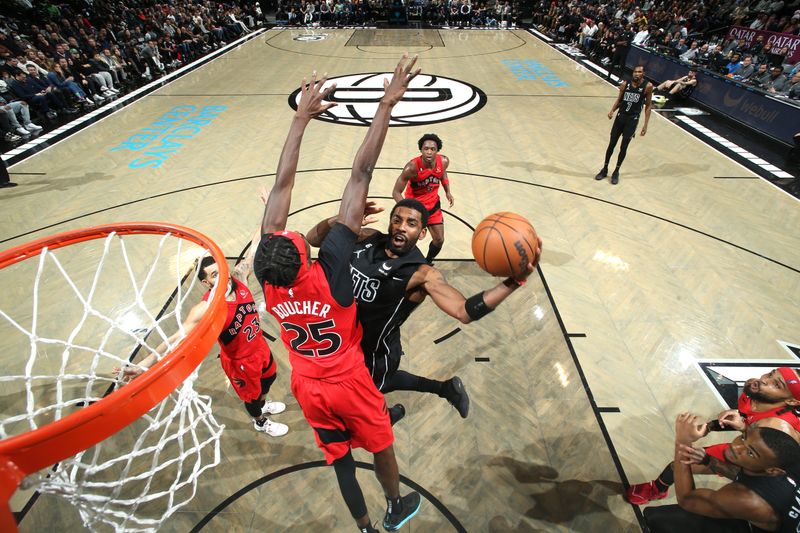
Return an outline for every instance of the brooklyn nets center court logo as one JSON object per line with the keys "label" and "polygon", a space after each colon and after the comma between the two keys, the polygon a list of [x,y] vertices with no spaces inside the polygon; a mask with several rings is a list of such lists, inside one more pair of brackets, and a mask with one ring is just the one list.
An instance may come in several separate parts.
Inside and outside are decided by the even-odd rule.
{"label": "brooklyn nets center court logo", "polygon": [[[416,126],[453,120],[467,116],[481,109],[488,102],[485,93],[473,85],[443,76],[420,74],[412,81],[403,98],[394,108],[389,126]],[[317,118],[321,120],[346,125],[369,126],[374,116],[383,93],[383,79],[391,79],[392,72],[355,74],[331,78],[327,81],[325,87],[335,82],[337,87],[327,100],[339,104]],[[296,110],[300,94],[299,88],[289,96],[289,105]]]}

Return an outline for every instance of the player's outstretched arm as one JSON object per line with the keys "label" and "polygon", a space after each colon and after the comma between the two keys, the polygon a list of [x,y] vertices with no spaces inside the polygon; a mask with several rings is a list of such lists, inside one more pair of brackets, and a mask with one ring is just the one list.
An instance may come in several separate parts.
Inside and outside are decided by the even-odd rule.
{"label": "player's outstretched arm", "polygon": [[393,199],[397,202],[402,200],[408,181],[414,177],[417,173],[416,166],[413,160],[407,163],[395,183],[392,193]]}
{"label": "player's outstretched arm", "polygon": [[183,323],[183,332],[178,331],[168,338],[168,340],[163,342],[143,360],[134,366],[133,364],[127,364],[121,368],[116,368],[112,371],[120,382],[127,382],[137,377],[143,373],[159,360],[167,351],[168,347],[172,345],[181,338],[189,334],[198,324],[208,308],[208,301],[201,301],[192,308]]}
{"label": "player's outstretched arm", "polygon": [[424,290],[441,310],[465,324],[481,318],[492,311],[518,288],[522,285],[535,268],[529,263],[527,273],[518,279],[508,278],[490,289],[467,298],[460,291],[449,285],[440,271],[433,267],[425,267],[424,280],[422,286]]}
{"label": "player's outstretched arm", "polygon": [[262,234],[260,229],[255,231],[245,255],[242,259],[233,269],[232,276],[242,281],[247,282],[253,271],[253,264],[255,254],[260,242]]}
{"label": "player's outstretched arm", "polygon": [[384,142],[388,127],[392,108],[401,100],[411,80],[419,73],[420,69],[413,70],[417,56],[409,60],[405,53],[396,67],[391,81],[384,80],[384,93],[369,129],[355,157],[350,178],[343,193],[339,214],[339,221],[345,225],[354,233],[359,233],[363,212],[373,171]]}
{"label": "player's outstretched arm", "polygon": [[271,191],[264,213],[261,226],[261,234],[284,230],[286,226],[299,156],[300,147],[305,129],[311,119],[334,106],[336,103],[322,103],[335,88],[335,84],[323,91],[323,85],[327,79],[325,75],[318,81],[314,71],[309,84],[304,77],[301,86],[301,97],[279,160],[274,186]]}

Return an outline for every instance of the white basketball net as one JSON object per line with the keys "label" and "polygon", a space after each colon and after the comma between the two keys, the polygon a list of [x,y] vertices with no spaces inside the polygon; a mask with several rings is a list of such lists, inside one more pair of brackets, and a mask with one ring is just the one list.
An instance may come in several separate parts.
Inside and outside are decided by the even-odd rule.
{"label": "white basketball net", "polygon": [[[193,265],[197,257],[208,252],[186,240],[169,236],[132,235],[123,237],[113,234],[103,240],[90,241],[51,252],[45,248],[37,259],[27,260],[0,271],[1,276],[11,275],[15,289],[0,298],[0,390],[16,404],[2,407],[0,415],[0,439],[32,430],[99,400],[119,386],[113,368],[122,367],[132,359],[139,362],[176,331],[183,331],[182,314],[200,299]],[[193,390],[197,370],[176,390],[137,421],[110,438],[25,481],[41,492],[62,495],[78,508],[84,524],[91,530],[152,531],[194,496],[199,475],[220,462],[219,442],[223,428],[212,416],[211,399]],[[32,294],[20,277],[34,276]],[[180,340],[169,346],[168,354]]]}

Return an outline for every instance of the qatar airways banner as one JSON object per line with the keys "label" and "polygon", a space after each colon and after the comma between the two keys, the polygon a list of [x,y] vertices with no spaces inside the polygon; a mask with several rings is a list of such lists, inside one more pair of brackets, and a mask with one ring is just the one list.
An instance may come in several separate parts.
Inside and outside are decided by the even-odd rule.
{"label": "qatar airways banner", "polygon": [[759,35],[763,36],[765,44],[771,45],[772,51],[776,53],[784,46],[788,46],[789,52],[787,56],[786,62],[794,64],[800,60],[800,36],[784,33],[756,30],[740,26],[731,26],[727,34],[727,38],[736,40],[743,39],[749,48],[755,42]]}

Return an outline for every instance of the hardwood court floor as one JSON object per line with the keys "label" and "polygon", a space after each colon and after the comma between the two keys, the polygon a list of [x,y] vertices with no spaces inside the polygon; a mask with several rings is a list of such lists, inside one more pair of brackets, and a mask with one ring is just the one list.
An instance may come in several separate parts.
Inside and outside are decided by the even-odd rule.
{"label": "hardwood court floor", "polygon": [[[386,198],[402,165],[416,153],[416,138],[430,130],[443,137],[456,205],[447,211],[446,242],[439,265],[454,286],[470,295],[495,283],[470,261],[470,229],[491,212],[510,210],[530,218],[545,242],[540,274],[493,314],[436,345],[433,341],[461,326],[426,303],[405,325],[406,368],[433,377],[462,376],[473,400],[470,417],[463,421],[442,399],[396,392],[388,400],[404,402],[410,414],[396,429],[401,474],[430,493],[410,531],[451,531],[455,521],[468,531],[634,531],[640,528],[634,509],[622,500],[618,464],[630,482],[652,479],[671,457],[674,415],[688,409],[711,416],[723,408],[696,369],[696,360],[787,358],[777,340],[797,343],[800,249],[798,202],[760,179],[718,179],[755,176],[653,113],[647,135],[632,142],[617,186],[591,179],[600,167],[611,123],[606,117],[616,90],[524,31],[439,31],[442,47],[428,35],[407,35],[405,48],[391,46],[391,34],[378,31],[353,41],[355,30],[273,30],[249,42],[15,167],[12,172],[44,172],[42,176],[19,176],[20,188],[4,192],[0,239],[6,247],[55,231],[120,220],[167,220],[192,226],[210,235],[229,256],[237,256],[260,221],[259,186],[269,185],[292,113],[286,99],[312,69],[338,75],[390,71],[404,49],[419,55],[424,72],[469,83],[486,93],[486,105],[473,114],[449,122],[390,129],[371,190],[375,197]],[[238,490],[241,496],[208,520],[203,531],[351,531],[353,527],[329,469],[311,468],[290,472],[242,492],[247,485],[286,468],[322,459],[288,389],[289,371],[282,346],[272,342],[280,367],[274,395],[290,407],[275,419],[289,424],[292,432],[279,440],[257,435],[211,356],[202,368],[199,389],[213,397],[219,420],[226,424],[222,464],[202,479],[197,497],[163,525],[163,531],[187,531]],[[336,210],[348,169],[366,129],[316,121],[306,130],[290,226],[303,231]],[[194,114],[204,106],[218,106],[214,118],[174,150],[113,149],[175,108]],[[44,495],[22,521],[22,531],[37,531],[56,522],[75,530],[78,514],[62,501]],[[372,473],[359,471],[373,520],[379,520],[383,505]],[[146,157],[165,159],[159,167],[130,168],[131,162]],[[30,494],[18,493],[12,507],[21,509]],[[277,328],[270,318],[264,328],[274,336]]]}

